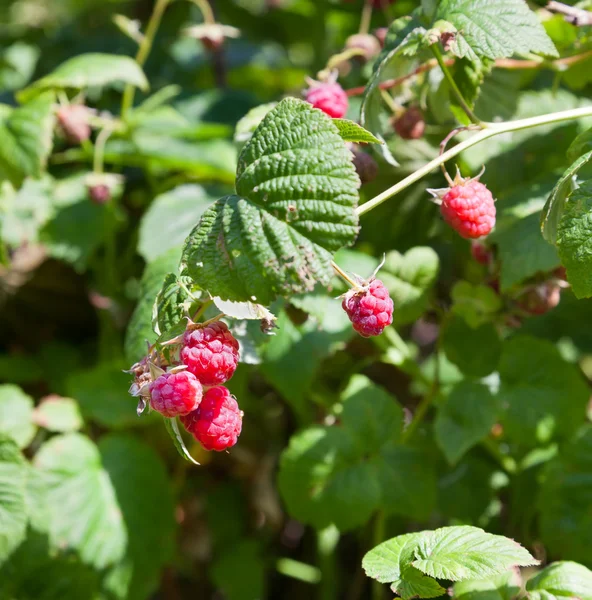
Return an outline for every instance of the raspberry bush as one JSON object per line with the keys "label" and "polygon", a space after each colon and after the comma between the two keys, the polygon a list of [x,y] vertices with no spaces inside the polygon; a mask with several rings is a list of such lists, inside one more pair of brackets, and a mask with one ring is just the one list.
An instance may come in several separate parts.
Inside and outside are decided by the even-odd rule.
{"label": "raspberry bush", "polygon": [[592,597],[590,415],[592,343],[587,327],[592,311],[592,129],[592,19],[588,4],[527,4],[521,0],[394,2],[387,0],[135,0],[125,3],[9,0],[0,7],[0,328],[0,599],[12,600],[290,599],[309,595],[320,600],[369,599],[545,600]]}

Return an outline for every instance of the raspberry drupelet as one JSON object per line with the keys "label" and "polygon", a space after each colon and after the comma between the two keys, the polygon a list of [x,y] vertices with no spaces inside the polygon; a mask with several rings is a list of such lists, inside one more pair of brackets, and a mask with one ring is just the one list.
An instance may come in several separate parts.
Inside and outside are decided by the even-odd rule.
{"label": "raspberry drupelet", "polygon": [[335,82],[319,82],[311,81],[311,85],[304,93],[305,100],[315,108],[320,109],[332,118],[343,118],[347,112],[348,106],[348,99],[347,95],[341,86]]}
{"label": "raspberry drupelet", "polygon": [[243,414],[240,410],[236,401],[231,395],[228,389],[223,386],[217,386],[209,389],[205,394],[199,408],[188,415],[181,418],[183,425],[206,450],[223,451],[235,445],[242,430],[242,420]]}
{"label": "raspberry drupelet", "polygon": [[380,335],[385,328],[392,323],[393,310],[394,306],[389,294],[382,281],[372,278],[367,285],[357,288],[353,288],[347,292],[343,300],[342,305],[353,325],[354,330],[364,337]]}
{"label": "raspberry drupelet", "polygon": [[182,371],[173,373],[169,372],[161,375],[154,381],[150,385],[150,404],[152,409],[169,418],[186,415],[197,409],[201,402],[203,393],[202,386],[198,379],[192,373],[185,371]]}
{"label": "raspberry drupelet", "polygon": [[223,322],[217,321],[204,327],[187,331],[184,336],[180,356],[182,363],[186,365],[189,372],[196,376],[203,385],[209,386],[224,383],[230,379],[236,370],[239,358],[239,344]]}

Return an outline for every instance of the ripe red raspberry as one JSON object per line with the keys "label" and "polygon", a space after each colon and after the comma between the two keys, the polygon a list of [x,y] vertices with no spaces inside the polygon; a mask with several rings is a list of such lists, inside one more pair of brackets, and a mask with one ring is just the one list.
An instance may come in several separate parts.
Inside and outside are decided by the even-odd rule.
{"label": "ripe red raspberry", "polygon": [[494,227],[496,219],[496,210],[493,196],[486,186],[475,179],[464,180],[460,179],[455,180],[455,185],[446,191],[442,197],[441,213],[445,221],[464,238],[479,238],[488,235]]}
{"label": "ripe red raspberry", "polygon": [[480,242],[476,241],[472,241],[471,246],[471,254],[474,260],[480,264],[484,265],[488,265],[492,259],[492,253],[490,249],[484,244]]}
{"label": "ripe red raspberry", "polygon": [[229,390],[221,385],[209,389],[205,394],[199,408],[181,419],[187,431],[193,435],[206,450],[223,451],[235,445],[241,432],[243,414],[240,410],[236,401],[230,394]]}
{"label": "ripe red raspberry", "polygon": [[342,87],[337,82],[312,82],[310,87],[304,92],[305,100],[328,115],[333,118],[341,118],[345,116],[348,108],[348,98]]}
{"label": "ripe red raspberry", "polygon": [[382,281],[373,278],[368,285],[360,288],[353,288],[347,292],[343,300],[342,305],[353,325],[354,330],[364,337],[375,336],[381,334],[385,327],[392,323],[393,307],[393,302]]}
{"label": "ripe red raspberry", "polygon": [[150,404],[152,409],[157,411],[166,417],[173,417],[186,415],[198,408],[202,399],[202,385],[193,374],[187,371],[181,371],[174,373],[165,373],[159,376],[150,386]]}
{"label": "ripe red raspberry", "polygon": [[223,383],[230,379],[236,369],[239,358],[239,344],[223,322],[218,321],[201,328],[187,331],[184,336],[183,345],[180,355],[181,360],[203,385],[215,385]]}

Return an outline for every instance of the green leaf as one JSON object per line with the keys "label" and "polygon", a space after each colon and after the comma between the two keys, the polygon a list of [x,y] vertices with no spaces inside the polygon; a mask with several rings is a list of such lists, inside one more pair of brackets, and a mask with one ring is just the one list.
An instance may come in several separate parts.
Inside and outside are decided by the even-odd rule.
{"label": "green leaf", "polygon": [[466,57],[475,62],[482,58],[496,59],[511,56],[515,54],[527,54],[533,52],[555,57],[558,56],[557,50],[536,16],[522,0],[442,0],[438,6],[436,20],[444,20],[453,24],[458,31],[454,48],[458,57]]}
{"label": "green leaf", "polygon": [[396,324],[406,324],[416,321],[425,311],[429,302],[429,293],[437,278],[439,267],[439,258],[435,251],[428,247],[415,247],[402,254],[396,251],[392,251],[387,254],[383,269],[379,272],[378,276],[384,283],[393,299],[396,308],[394,318]]}
{"label": "green leaf", "polygon": [[7,47],[0,54],[0,90],[4,91],[11,90],[18,90],[26,85],[33,75],[40,55],[40,51],[38,47],[24,42],[18,41]]}
{"label": "green leaf", "polygon": [[[559,455],[548,464],[544,472],[545,478],[538,497],[538,506],[541,540],[552,556],[568,556],[577,561],[588,562],[590,555],[590,539],[592,535],[592,516],[590,512],[590,504],[592,497],[592,483],[590,477],[592,470],[592,429],[588,425],[572,441],[561,448]],[[592,589],[588,585],[586,592]]]}
{"label": "green leaf", "polygon": [[83,421],[77,404],[73,399],[56,396],[48,396],[37,406],[33,412],[32,417],[33,422],[39,426],[54,432],[71,432],[79,429],[83,426]]}
{"label": "green leaf", "polygon": [[191,279],[187,277],[177,275],[169,272],[166,276],[161,289],[158,293],[154,302],[152,324],[154,332],[160,336],[164,335],[169,331],[176,327],[183,318],[190,314],[190,307],[195,302],[196,297],[190,294]]}
{"label": "green leaf", "polygon": [[279,477],[280,491],[291,515],[320,529],[334,523],[340,530],[348,530],[364,524],[377,509],[418,519],[425,519],[431,511],[435,500],[435,476],[421,450],[398,445],[402,429],[402,409],[391,396],[362,376],[355,376],[345,391],[340,425],[329,427],[313,426],[294,435],[282,456]]}
{"label": "green leaf", "polygon": [[334,118],[333,122],[337,127],[342,138],[346,142],[379,144],[383,143],[371,133],[355,122],[347,119],[338,119]]}
{"label": "green leaf", "polygon": [[259,125],[268,112],[277,106],[277,102],[272,102],[266,104],[260,105],[253,108],[243,117],[237,122],[234,135],[234,141],[241,144],[248,142]]}
{"label": "green leaf", "polygon": [[500,275],[500,288],[505,291],[539,273],[546,273],[559,266],[560,262],[556,248],[546,242],[540,234],[540,213],[551,190],[554,180],[545,179],[517,187],[503,196],[497,204],[497,220],[495,230],[489,238],[497,247],[501,264]]}
{"label": "green leaf", "polygon": [[587,154],[592,151],[592,128],[585,130],[576,137],[571,144],[567,152],[567,158],[572,163],[585,154]]}
{"label": "green leaf", "polygon": [[541,217],[541,227],[544,238],[551,244],[555,244],[556,242],[559,224],[561,220],[565,206],[567,196],[573,191],[575,180],[579,172],[582,168],[586,167],[592,158],[592,151],[589,151],[573,162],[556,184],[545,205]]}
{"label": "green leaf", "polygon": [[171,438],[180,456],[186,460],[200,467],[200,463],[193,458],[186,446],[179,429],[178,423],[176,418],[163,418],[165,427]]}
{"label": "green leaf", "polygon": [[0,563],[1,565],[25,538],[27,522],[26,485],[28,474],[28,466],[15,443],[8,438],[0,437],[0,521],[2,525],[0,529]]}
{"label": "green leaf", "polygon": [[9,247],[16,248],[25,243],[34,243],[39,241],[41,229],[52,218],[51,181],[49,177],[45,177],[41,180],[25,179],[20,189],[16,190],[8,180],[0,184],[0,216],[1,236],[3,240]]}
{"label": "green leaf", "polygon": [[501,342],[495,326],[491,323],[485,323],[473,328],[460,316],[454,315],[446,322],[442,335],[443,348],[448,359],[460,369],[464,374],[474,377],[485,377],[497,368],[501,352]]}
{"label": "green leaf", "polygon": [[[409,17],[404,17],[396,20],[390,25],[384,49],[375,64],[375,70],[367,85],[360,112],[360,124],[368,130],[381,142],[385,141],[384,136],[393,131],[390,122],[391,113],[384,110],[382,97],[379,86],[381,82],[408,74],[419,63],[419,59],[416,55],[423,46],[423,38],[425,30],[418,21]],[[378,154],[390,165],[395,166],[399,164],[389,149],[387,144],[383,143],[375,147]]]}
{"label": "green leaf", "polygon": [[178,265],[180,254],[180,248],[172,248],[147,266],[141,279],[139,299],[128,326],[125,341],[125,355],[130,364],[142,359],[147,354],[147,342],[152,343],[156,341],[157,336],[154,332],[152,326],[153,309],[155,298],[161,289],[165,278],[169,273],[178,271]]}
{"label": "green leaf", "polygon": [[117,562],[124,556],[128,536],[112,482],[102,467],[99,450],[88,438],[76,433],[70,433],[52,438],[41,447],[34,460],[34,464],[39,481],[39,495],[36,499],[48,513],[47,530],[51,546],[55,548],[71,548],[77,550],[83,562],[100,569]]}
{"label": "green leaf", "polygon": [[[112,434],[102,438],[98,445],[104,471],[115,491],[119,511],[123,516],[128,539],[123,561],[109,579],[111,591],[118,591],[120,600],[144,600],[154,594],[160,584],[162,567],[173,559],[176,526],[174,516],[175,505],[172,488],[165,464],[152,447],[129,436]],[[120,572],[124,577],[119,582],[116,577]]]}
{"label": "green leaf", "polygon": [[139,231],[138,252],[149,263],[173,248],[180,247],[204,212],[215,200],[203,187],[195,184],[184,184],[156,197],[142,218]]}
{"label": "green leaf", "polygon": [[580,299],[592,296],[592,180],[583,183],[581,187],[572,192],[567,198],[563,213],[558,225],[556,242],[562,262],[567,270],[567,276],[575,296]]}
{"label": "green leaf", "polygon": [[553,439],[568,439],[584,421],[589,397],[589,389],[576,366],[565,361],[555,346],[548,341],[528,336],[517,336],[504,343],[499,369],[501,381],[498,397],[499,402],[505,409],[502,415],[502,424],[506,435],[517,444],[528,447],[548,443]]}
{"label": "green leaf", "polygon": [[483,580],[471,580],[455,583],[454,588],[453,587],[455,600],[514,600],[520,591],[521,587],[521,582],[520,573],[516,570],[508,573]]}
{"label": "green leaf", "polygon": [[366,575],[383,583],[392,583],[391,588],[405,600],[413,598],[436,598],[447,592],[435,580],[423,574],[411,564],[415,557],[414,552],[422,535],[427,532],[421,532],[398,536],[380,544],[367,553],[363,558],[362,565]]}
{"label": "green leaf", "polygon": [[466,281],[459,281],[454,286],[451,292],[451,296],[453,301],[452,312],[460,316],[466,321],[469,326],[475,328],[491,320],[494,316],[502,307],[501,299],[497,293],[489,286],[478,284],[472,284]]}
{"label": "green leaf", "polygon": [[480,579],[500,574],[516,566],[529,566],[538,564],[537,560],[532,557],[529,552],[513,540],[497,535],[490,534],[477,527],[465,526],[439,528],[432,532],[423,532],[415,550],[416,560],[412,563],[415,567],[431,577],[456,581],[467,579]]}
{"label": "green leaf", "polygon": [[81,413],[85,418],[111,428],[119,428],[146,424],[146,417],[138,418],[136,411],[136,400],[127,393],[132,378],[128,373],[124,373],[123,369],[130,366],[117,362],[112,363],[100,363],[96,366],[85,370],[75,371],[69,375],[66,381],[66,392],[68,396],[75,399],[79,405]]}
{"label": "green leaf", "polygon": [[0,138],[3,142],[0,146],[0,174],[5,173],[7,178],[19,187],[26,176],[40,177],[45,167],[52,148],[52,139],[54,123],[54,93],[46,92],[22,106],[0,113]]}
{"label": "green leaf", "polygon": [[328,284],[332,275],[331,254],[343,246],[352,244],[357,234],[357,216],[354,209],[357,202],[359,181],[347,150],[335,126],[327,116],[303,101],[287,98],[270,111],[241,153],[237,170],[236,195],[223,197],[205,212],[200,222],[186,241],[182,262],[188,273],[202,289],[225,300],[252,301],[267,305],[277,294],[290,295],[312,290],[316,282]]}
{"label": "green leaf", "polygon": [[24,448],[29,445],[36,433],[36,427],[33,421],[33,408],[34,404],[32,398],[23,392],[21,388],[15,385],[9,384],[0,385],[0,434],[13,440],[20,448]]}
{"label": "green leaf", "polygon": [[552,563],[528,581],[526,588],[531,600],[559,600],[564,597],[570,599],[576,597],[580,600],[592,600],[592,572],[584,566],[574,562],[566,561]]}
{"label": "green leaf", "polygon": [[464,381],[454,387],[444,402],[439,408],[434,426],[436,441],[443,451],[449,463],[454,464],[471,448],[482,440],[486,438],[496,421],[498,410],[497,401],[486,386],[476,383]]}
{"label": "green leaf", "polygon": [[89,53],[79,55],[69,59],[56,68],[52,73],[35,82],[30,86],[19,93],[19,100],[24,101],[37,94],[40,90],[56,88],[64,88],[83,89],[96,86],[101,87],[109,85],[123,83],[133,85],[145,91],[149,88],[148,82],[140,66],[130,57],[118,55],[99,53]]}

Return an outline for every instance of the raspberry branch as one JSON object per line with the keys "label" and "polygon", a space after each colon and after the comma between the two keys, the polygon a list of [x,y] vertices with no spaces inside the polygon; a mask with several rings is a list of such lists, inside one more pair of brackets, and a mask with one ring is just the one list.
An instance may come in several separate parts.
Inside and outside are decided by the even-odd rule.
{"label": "raspberry branch", "polygon": [[592,116],[592,106],[578,108],[499,124],[488,123],[486,128],[480,131],[470,138],[451,148],[410,175],[355,209],[358,215],[362,215],[368,212],[405,189],[462,152],[473,146],[497,135],[501,134],[560,122],[573,120]]}

